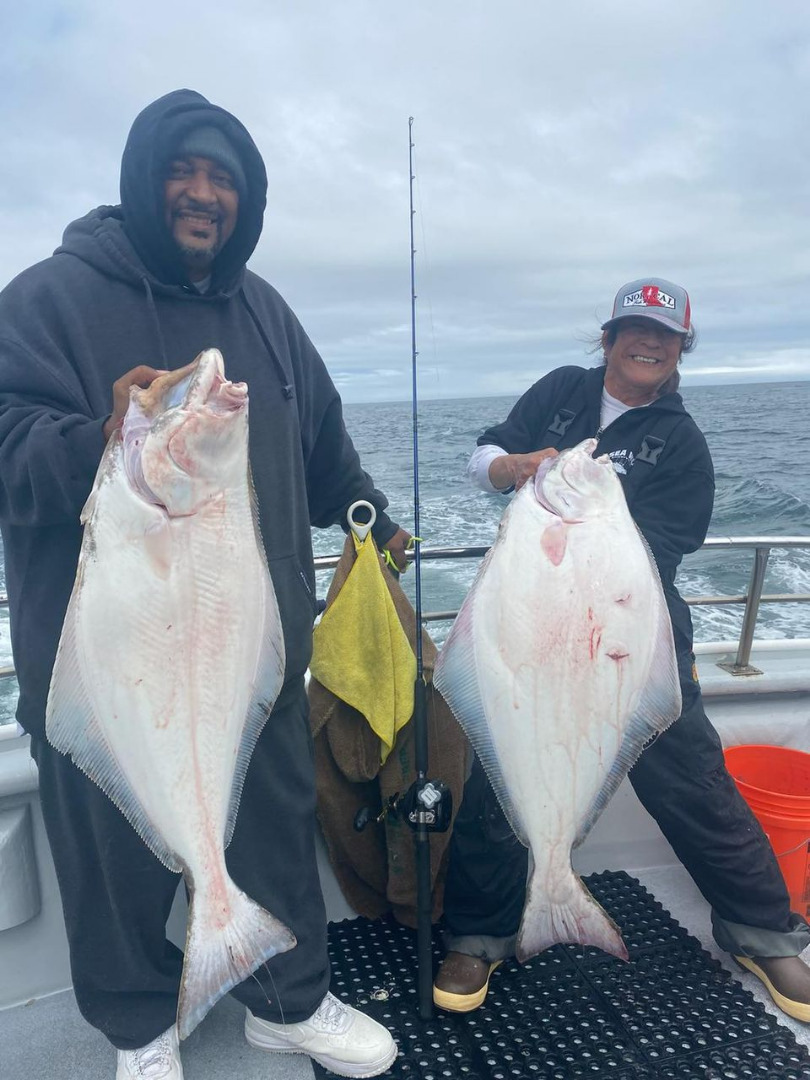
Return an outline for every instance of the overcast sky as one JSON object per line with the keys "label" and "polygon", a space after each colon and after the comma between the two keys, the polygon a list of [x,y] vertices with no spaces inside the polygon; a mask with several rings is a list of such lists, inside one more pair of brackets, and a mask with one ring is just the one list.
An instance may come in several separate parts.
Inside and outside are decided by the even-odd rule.
{"label": "overcast sky", "polygon": [[682,283],[690,292],[700,347],[684,361],[685,384],[810,378],[810,115],[810,3],[806,0],[671,0],[652,4],[631,0],[399,0],[199,0],[195,3],[104,0],[0,0],[0,284],[53,251],[66,224],[95,205],[117,201],[119,160],[130,124],[142,107],[167,91],[188,86],[235,113],[251,131],[266,161],[270,187],[264,233],[251,265],[286,296],[321,352],[346,401],[390,400],[409,396],[411,358],[408,217],[408,116],[414,116],[419,387],[424,398],[518,393],[559,363],[594,363],[585,343],[609,314],[614,292],[625,281],[654,274]]}

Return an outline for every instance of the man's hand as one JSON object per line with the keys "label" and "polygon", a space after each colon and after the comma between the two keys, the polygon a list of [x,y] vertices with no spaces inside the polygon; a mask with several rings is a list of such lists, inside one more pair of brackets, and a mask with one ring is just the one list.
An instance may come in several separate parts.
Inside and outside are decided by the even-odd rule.
{"label": "man's hand", "polygon": [[155,369],[146,365],[140,365],[125,373],[112,386],[113,400],[113,410],[103,427],[104,440],[108,440],[114,431],[121,426],[130,402],[130,388],[135,385],[146,389],[158,376],[168,374],[166,370]]}
{"label": "man's hand", "polygon": [[558,455],[558,451],[553,448],[546,448],[527,454],[509,454],[498,456],[489,465],[489,478],[494,487],[504,491],[513,485],[517,492],[527,481],[533,478],[539,465],[547,459]]}
{"label": "man's hand", "polygon": [[398,530],[384,546],[384,550],[388,550],[395,563],[400,572],[404,572],[407,567],[406,551],[409,543],[412,539],[412,535],[400,527]]}

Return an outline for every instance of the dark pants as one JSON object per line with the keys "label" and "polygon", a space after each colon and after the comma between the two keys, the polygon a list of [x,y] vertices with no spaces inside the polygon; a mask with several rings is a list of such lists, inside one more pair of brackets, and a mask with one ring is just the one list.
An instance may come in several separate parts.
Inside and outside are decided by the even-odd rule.
{"label": "dark pants", "polygon": [[[810,941],[810,930],[799,916],[791,913],[787,890],[770,844],[725,767],[720,739],[704,712],[699,688],[692,681],[683,684],[684,708],[678,720],[646,749],[630,773],[630,780],[642,804],[656,822],[713,910],[714,923],[726,924],[725,943],[734,938],[745,952],[744,940],[764,941],[760,955],[797,955]],[[528,853],[511,832],[477,757],[465,789],[451,841],[444,905],[446,930],[450,946],[495,960],[512,952],[524,902]],[[476,939],[476,945],[465,948],[457,939]],[[764,932],[746,936],[742,928],[757,928]],[[784,941],[769,941],[770,935],[785,936]]]}
{"label": "dark pants", "polygon": [[[38,765],[41,803],[61,892],[77,1003],[84,1017],[119,1049],[143,1047],[175,1022],[183,953],[165,939],[165,925],[180,878],[154,857],[110,800],[65,757],[41,739],[32,739],[32,753]],[[315,857],[315,792],[313,754],[305,692],[301,683],[287,688],[257,743],[248,771],[233,839],[225,856],[234,883],[292,929],[298,941],[297,947],[268,961],[272,979],[262,969],[240,986],[231,992],[253,1012],[266,1020],[296,1022],[312,1015],[329,987],[325,912]]]}

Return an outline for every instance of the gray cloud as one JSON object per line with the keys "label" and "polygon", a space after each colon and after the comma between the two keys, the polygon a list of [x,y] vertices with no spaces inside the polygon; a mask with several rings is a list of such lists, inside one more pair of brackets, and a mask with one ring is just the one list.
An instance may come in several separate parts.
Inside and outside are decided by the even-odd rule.
{"label": "gray cloud", "polygon": [[547,2],[418,0],[406,6],[370,0],[311,0],[298,6],[237,0],[230,4],[168,5],[149,0],[133,5],[38,1],[33,10],[0,15],[0,133],[5,157],[0,179],[0,282],[54,249],[67,222],[96,204],[116,201],[119,159],[131,120],[148,101],[173,88],[190,85],[241,116],[267,159],[270,186],[265,233],[252,264],[287,296],[321,351],[347,401],[406,397],[410,386],[407,117],[415,116],[420,389],[428,398],[516,392],[557,363],[587,362],[585,339],[596,332],[620,283],[650,272],[684,283],[691,293],[701,346],[685,365],[685,381],[810,378],[806,307],[810,244],[806,206],[810,166],[806,101],[810,100],[810,10],[804,0],[784,0],[779,5],[693,0],[661,7],[620,0],[587,0],[567,8]]}

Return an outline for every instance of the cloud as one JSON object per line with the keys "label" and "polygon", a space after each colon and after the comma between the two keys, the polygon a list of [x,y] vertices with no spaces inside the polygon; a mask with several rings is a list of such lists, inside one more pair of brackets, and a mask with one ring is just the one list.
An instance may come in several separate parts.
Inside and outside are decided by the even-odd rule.
{"label": "cloud", "polygon": [[189,85],[236,113],[249,126],[266,159],[270,183],[266,228],[252,265],[286,295],[322,353],[346,400],[385,400],[408,393],[411,358],[407,117],[414,115],[418,340],[427,396],[516,392],[559,363],[590,363],[584,339],[596,332],[620,283],[650,272],[684,283],[691,293],[701,343],[685,379],[810,378],[805,316],[810,244],[806,198],[810,177],[805,104],[810,90],[810,10],[804,0],[741,8],[731,0],[685,0],[672,10],[623,0],[588,0],[576,5],[415,0],[406,6],[361,0],[311,0],[298,6],[236,0],[231,4],[120,4],[41,2],[0,17],[0,132],[5,158],[0,180],[0,283],[52,251],[68,221],[96,204],[116,201],[120,156],[131,120],[146,103],[170,89]]}
{"label": "cloud", "polygon": [[810,371],[810,348],[776,350],[770,354],[744,357],[732,357],[727,363],[716,365],[700,365],[683,372],[685,381],[700,380],[707,382],[712,381],[719,377],[726,381],[740,381],[740,377],[750,378],[757,381],[791,381],[807,378]]}

